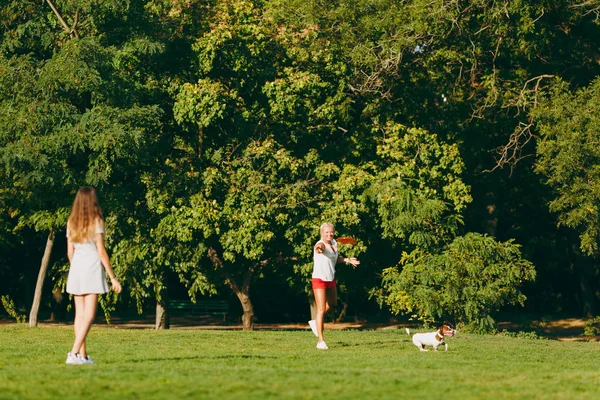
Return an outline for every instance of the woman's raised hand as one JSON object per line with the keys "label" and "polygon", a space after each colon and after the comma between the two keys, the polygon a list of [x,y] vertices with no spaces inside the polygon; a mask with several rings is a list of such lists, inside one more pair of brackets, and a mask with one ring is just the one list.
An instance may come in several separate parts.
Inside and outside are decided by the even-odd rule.
{"label": "woman's raised hand", "polygon": [[317,254],[322,254],[324,251],[325,247],[324,243],[320,242],[315,245],[315,250]]}
{"label": "woman's raised hand", "polygon": [[354,257],[350,257],[352,258],[348,258],[348,263],[352,265],[353,267],[357,267],[360,263],[360,261]]}

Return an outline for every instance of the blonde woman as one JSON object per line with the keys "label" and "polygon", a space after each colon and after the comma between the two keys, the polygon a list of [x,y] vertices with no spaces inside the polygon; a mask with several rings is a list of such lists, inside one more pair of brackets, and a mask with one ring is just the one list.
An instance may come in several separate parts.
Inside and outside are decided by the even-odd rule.
{"label": "blonde woman", "polygon": [[344,258],[339,255],[337,243],[334,238],[335,232],[334,226],[330,223],[323,223],[320,228],[321,239],[315,244],[313,253],[314,263],[312,278],[312,286],[314,294],[317,311],[315,320],[310,320],[309,324],[313,332],[318,338],[317,349],[322,350],[329,350],[323,338],[324,321],[324,316],[331,308],[337,304],[337,293],[335,277],[335,265],[339,262],[344,262],[355,267],[361,263],[355,258]]}
{"label": "blonde woman", "polygon": [[109,276],[113,291],[120,293],[122,288],[113,271],[104,244],[104,227],[102,214],[95,189],[91,187],[82,187],[77,192],[67,224],[67,242],[70,267],[67,284],[67,292],[73,295],[75,306],[75,319],[74,324],[75,338],[72,349],[67,355],[66,364],[94,364],[87,354],[86,343],[86,337],[94,320],[99,295],[109,292],[105,272]]}

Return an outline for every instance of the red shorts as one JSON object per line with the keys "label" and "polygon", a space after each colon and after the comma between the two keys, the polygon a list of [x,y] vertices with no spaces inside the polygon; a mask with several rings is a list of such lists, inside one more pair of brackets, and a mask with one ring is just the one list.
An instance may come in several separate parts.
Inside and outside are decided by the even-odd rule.
{"label": "red shorts", "polygon": [[330,281],[324,281],[318,278],[312,278],[312,288],[315,289],[320,289],[335,288],[336,284],[336,280]]}

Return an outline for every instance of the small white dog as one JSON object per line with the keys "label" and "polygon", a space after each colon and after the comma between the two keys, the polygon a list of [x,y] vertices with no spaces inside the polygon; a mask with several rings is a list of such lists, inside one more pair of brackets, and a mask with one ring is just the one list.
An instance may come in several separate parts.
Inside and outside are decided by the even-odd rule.
{"label": "small white dog", "polygon": [[[423,333],[417,333],[412,336],[412,342],[422,351],[430,351],[426,349],[425,350],[424,346],[432,346],[436,352],[439,345],[445,345],[445,351],[449,350],[448,349],[448,344],[444,340],[444,336],[452,337],[457,332],[449,324],[445,324],[435,332]],[[411,335],[409,328],[405,328],[407,333],[407,334]]]}

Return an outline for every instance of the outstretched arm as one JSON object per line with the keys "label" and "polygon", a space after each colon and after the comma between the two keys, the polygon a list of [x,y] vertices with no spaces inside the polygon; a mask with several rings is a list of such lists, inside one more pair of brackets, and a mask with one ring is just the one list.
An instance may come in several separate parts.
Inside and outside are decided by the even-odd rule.
{"label": "outstretched arm", "polygon": [[338,262],[344,262],[344,263],[352,265],[354,267],[358,266],[360,263],[360,261],[354,257],[346,258],[339,256],[338,258]]}

